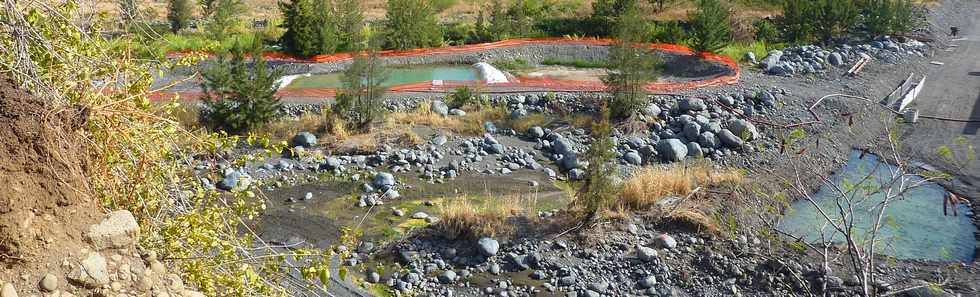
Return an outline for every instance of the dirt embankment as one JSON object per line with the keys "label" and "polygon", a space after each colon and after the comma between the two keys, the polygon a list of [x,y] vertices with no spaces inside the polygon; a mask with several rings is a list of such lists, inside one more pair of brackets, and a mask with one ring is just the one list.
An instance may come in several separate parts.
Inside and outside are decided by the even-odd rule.
{"label": "dirt embankment", "polygon": [[87,164],[84,139],[76,131],[84,126],[86,116],[83,110],[53,108],[51,104],[33,96],[15,86],[13,82],[3,79],[0,83],[0,261],[5,266],[20,262],[34,264],[49,251],[59,251],[81,241],[81,229],[95,221],[94,217],[100,212],[96,203],[91,197],[85,174]]}

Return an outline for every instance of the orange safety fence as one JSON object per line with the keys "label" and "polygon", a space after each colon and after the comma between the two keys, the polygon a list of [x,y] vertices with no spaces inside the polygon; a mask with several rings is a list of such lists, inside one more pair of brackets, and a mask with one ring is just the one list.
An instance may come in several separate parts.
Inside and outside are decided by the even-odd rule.
{"label": "orange safety fence", "polygon": [[[431,81],[398,85],[389,88],[388,92],[447,92],[462,86],[479,86],[493,93],[493,88],[522,88],[539,89],[547,91],[596,92],[604,91],[607,87],[599,81],[581,81],[544,78],[520,78],[519,82],[498,83],[488,84],[482,81]],[[407,50],[392,50],[379,52],[380,57],[401,57],[465,53],[483,51],[491,49],[546,44],[570,44],[607,46],[615,43],[613,39],[591,38],[525,38],[521,39],[512,39],[489,43],[456,46],[437,48],[426,48]],[[731,73],[703,80],[683,82],[652,82],[644,88],[649,91],[670,91],[738,83],[741,73],[738,64],[729,57],[710,53],[698,53],[680,44],[648,44],[648,48],[680,55],[696,55],[705,60],[722,63],[731,69]],[[271,52],[263,55],[267,60],[297,63],[329,63],[351,59],[355,53],[341,53],[325,55],[318,55],[308,59],[299,58],[280,52]],[[336,93],[336,89],[328,88],[313,88],[291,89],[281,89],[277,94],[282,97],[333,97]],[[201,97],[201,92],[179,92],[181,99],[192,99]],[[159,100],[173,97],[174,93],[151,94],[151,99]],[[189,54],[185,52],[177,52],[167,54],[171,57]]]}

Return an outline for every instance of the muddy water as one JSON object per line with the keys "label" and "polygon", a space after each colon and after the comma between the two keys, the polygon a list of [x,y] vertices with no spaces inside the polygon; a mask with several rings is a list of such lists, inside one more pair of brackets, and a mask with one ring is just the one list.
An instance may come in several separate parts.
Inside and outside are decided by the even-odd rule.
{"label": "muddy water", "polygon": [[[962,204],[957,207],[958,216],[943,216],[943,196],[946,190],[938,184],[929,182],[909,190],[901,197],[891,202],[885,211],[883,222],[878,238],[883,240],[878,252],[902,259],[920,259],[938,261],[953,261],[970,262],[974,260],[977,246],[975,236],[977,229],[970,219],[970,208]],[[878,188],[882,181],[887,181],[894,167],[879,160],[877,156],[869,154],[860,159],[860,152],[852,152],[845,168],[833,177],[834,183],[862,188]],[[830,226],[825,226],[826,221],[814,205],[807,201],[797,201],[778,227],[782,230],[814,242],[820,241],[822,231],[825,236],[835,235]],[[861,202],[855,209],[855,227],[862,236],[866,237],[877,217],[878,207],[885,195],[855,195],[851,200]],[[836,201],[839,196],[830,186],[825,185],[813,196],[818,205],[835,219],[839,219]],[[908,177],[906,185],[923,181],[918,177]],[[842,241],[840,234],[831,238],[835,241]],[[900,186],[894,185],[893,190],[898,191]],[[866,175],[873,177],[865,180]]]}
{"label": "muddy water", "polygon": [[[400,189],[401,197],[372,208],[360,208],[355,205],[361,182],[326,180],[320,182],[266,191],[270,201],[268,208],[258,227],[259,234],[266,240],[282,243],[293,243],[302,242],[321,247],[332,245],[341,235],[341,227],[359,226],[364,232],[362,239],[375,242],[398,239],[426,225],[424,221],[409,218],[416,211],[439,217],[440,205],[452,199],[464,197],[479,205],[509,196],[518,196],[533,203],[536,210],[550,210],[564,207],[570,200],[568,193],[554,184],[540,171],[518,170],[511,174],[504,176],[473,174],[464,175],[442,183],[430,183],[409,175],[396,175],[399,181],[408,185],[409,189]],[[312,193],[313,199],[294,203],[286,202],[288,198],[301,199],[307,192]],[[398,217],[392,214],[391,207],[403,210],[406,216]],[[538,188],[533,188],[528,184],[532,181],[538,182]],[[432,201],[435,205],[427,205],[425,201]]]}

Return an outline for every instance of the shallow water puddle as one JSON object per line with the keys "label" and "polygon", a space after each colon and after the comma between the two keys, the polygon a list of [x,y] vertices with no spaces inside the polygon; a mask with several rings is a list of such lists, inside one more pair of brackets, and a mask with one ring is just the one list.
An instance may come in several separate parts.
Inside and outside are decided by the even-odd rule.
{"label": "shallow water puddle", "polygon": [[[877,249],[879,253],[902,259],[918,259],[938,261],[956,261],[969,262],[974,259],[977,243],[975,237],[976,227],[971,221],[969,208],[961,203],[957,208],[958,216],[943,216],[943,198],[946,190],[936,183],[924,183],[891,202],[885,212],[881,229],[878,235],[882,242]],[[895,167],[880,161],[877,156],[869,154],[860,159],[860,152],[854,151],[842,171],[831,177],[834,182],[841,185],[853,185],[860,188],[877,188],[883,182],[890,180],[891,172]],[[788,233],[803,237],[812,242],[820,242],[821,230],[828,236],[834,235],[833,241],[843,241],[842,236],[834,233],[812,202],[801,200],[794,203],[778,228]],[[884,200],[884,194],[854,196],[863,201],[855,212],[855,227],[859,234],[866,234],[876,220],[878,210],[876,206]],[[823,185],[814,195],[814,201],[834,219],[840,219],[836,201],[839,196],[830,185]],[[923,180],[919,176],[907,178],[906,186]],[[892,189],[898,191],[897,183]]]}
{"label": "shallow water puddle", "polygon": [[[388,77],[381,85],[387,87],[392,86],[437,80],[458,81],[470,81],[479,80],[480,76],[477,70],[473,67],[469,65],[447,65],[434,64],[430,65],[422,65],[398,67],[393,67],[389,69]],[[342,87],[343,73],[336,73],[319,74],[297,78],[285,88],[289,89],[316,88],[337,88]]]}

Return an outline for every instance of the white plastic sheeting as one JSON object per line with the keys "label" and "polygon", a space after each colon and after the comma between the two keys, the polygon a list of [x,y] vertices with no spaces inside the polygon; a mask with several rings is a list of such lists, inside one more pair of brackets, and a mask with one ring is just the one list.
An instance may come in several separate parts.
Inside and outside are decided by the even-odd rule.
{"label": "white plastic sheeting", "polygon": [[309,73],[305,73],[307,74],[287,75],[282,77],[277,80],[276,83],[278,83],[278,90],[280,90],[284,88],[290,84],[291,82],[300,77],[308,77],[312,75]]}
{"label": "white plastic sheeting", "polygon": [[484,62],[480,62],[473,65],[473,67],[477,68],[482,80],[488,84],[501,83],[507,83],[508,79],[506,75],[501,71],[493,66]]}

